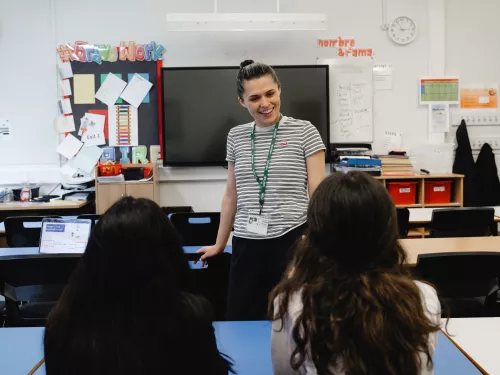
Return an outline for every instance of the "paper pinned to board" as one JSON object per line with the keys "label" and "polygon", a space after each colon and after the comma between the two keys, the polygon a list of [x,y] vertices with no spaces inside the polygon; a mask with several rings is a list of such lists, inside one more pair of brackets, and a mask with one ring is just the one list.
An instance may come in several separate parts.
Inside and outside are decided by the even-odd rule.
{"label": "paper pinned to board", "polygon": [[431,133],[444,133],[449,131],[449,122],[450,124],[449,115],[449,105],[444,103],[439,103],[435,104],[429,104],[429,124]]}
{"label": "paper pinned to board", "polygon": [[90,174],[97,163],[103,152],[103,150],[96,146],[89,147],[83,147],[73,161],[72,166],[76,167],[86,173]]}
{"label": "paper pinned to board", "polygon": [[59,84],[61,96],[68,96],[72,95],[71,85],[69,79],[64,79],[59,82]]}
{"label": "paper pinned to board", "polygon": [[10,120],[0,118],[0,140],[7,140],[11,138],[11,125]]}
{"label": "paper pinned to board", "polygon": [[101,130],[96,132],[94,131],[90,132],[88,131],[83,134],[80,141],[84,142],[84,147],[97,146],[106,144],[106,143],[103,130]]}
{"label": "paper pinned to board", "polygon": [[401,150],[402,142],[402,135],[404,135],[400,132],[398,132],[390,131],[386,130],[384,133],[384,150],[387,152],[393,151],[397,151]]}
{"label": "paper pinned to board", "polygon": [[117,105],[109,107],[108,123],[109,133],[109,146],[117,147],[128,146],[138,146],[139,141],[138,138],[138,109],[129,105]]}
{"label": "paper pinned to board", "polygon": [[73,73],[72,69],[71,64],[70,62],[59,62],[57,68],[58,68],[58,72],[61,79],[66,79],[71,78],[73,77]]}
{"label": "paper pinned to board", "polygon": [[60,168],[60,172],[64,175],[65,175],[71,178],[72,177],[77,173],[78,169],[73,165],[75,159],[72,159],[70,160]]}
{"label": "paper pinned to board", "polygon": [[71,132],[75,131],[75,125],[74,118],[71,114],[71,116],[58,116],[54,121],[54,127],[57,133],[62,133]]}
{"label": "paper pinned to board", "polygon": [[72,113],[72,109],[71,102],[69,98],[63,98],[65,99],[60,99],[58,103],[59,105],[59,110],[62,115],[70,114]]}
{"label": "paper pinned to board", "polygon": [[393,64],[374,64],[373,69],[374,90],[393,90]]}
{"label": "paper pinned to board", "polygon": [[127,86],[120,96],[123,99],[136,108],[138,108],[143,101],[153,85],[147,80],[141,76],[137,74],[135,74],[132,79]]}
{"label": "paper pinned to board", "polygon": [[72,159],[78,152],[82,147],[83,143],[78,140],[77,138],[70,134],[66,136],[66,137],[57,148],[56,151],[68,159]]}
{"label": "paper pinned to board", "polygon": [[120,96],[127,85],[127,83],[110,72],[95,95],[95,99],[96,98],[109,106],[113,106]]}
{"label": "paper pinned to board", "polygon": [[74,104],[95,104],[95,74],[75,74],[73,80],[74,92]]}

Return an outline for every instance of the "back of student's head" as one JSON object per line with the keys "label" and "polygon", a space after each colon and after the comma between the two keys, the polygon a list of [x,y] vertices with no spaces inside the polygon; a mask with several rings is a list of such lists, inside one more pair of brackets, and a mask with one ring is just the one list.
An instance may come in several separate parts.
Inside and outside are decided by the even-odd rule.
{"label": "back of student's head", "polygon": [[[308,213],[308,234],[298,245],[286,276],[273,292],[273,297],[279,297],[279,310],[274,312],[274,318],[281,319],[286,314],[291,295],[300,291],[304,307],[294,327],[294,338],[297,348],[291,362],[297,369],[305,360],[309,347],[318,373],[329,374],[330,369],[340,364],[348,375],[387,374],[417,375],[423,366],[433,365],[428,342],[429,334],[439,329],[427,316],[419,288],[402,267],[406,259],[404,250],[399,246],[395,206],[383,184],[364,173],[352,172],[347,174],[335,174],[328,177],[319,185],[311,198]],[[427,360],[421,363],[421,353],[427,354]]]}
{"label": "back of student's head", "polygon": [[135,374],[149,373],[168,374],[167,370],[186,369],[186,374],[191,374],[189,368],[194,364],[186,358],[192,340],[203,341],[207,337],[204,332],[197,336],[193,329],[199,328],[196,306],[190,309],[191,300],[185,298],[188,287],[189,266],[176,233],[168,219],[157,204],[149,200],[126,197],[117,202],[100,218],[92,232],[86,250],[68,283],[59,301],[50,314],[45,331],[45,354],[47,375],[70,374],[74,375]]}

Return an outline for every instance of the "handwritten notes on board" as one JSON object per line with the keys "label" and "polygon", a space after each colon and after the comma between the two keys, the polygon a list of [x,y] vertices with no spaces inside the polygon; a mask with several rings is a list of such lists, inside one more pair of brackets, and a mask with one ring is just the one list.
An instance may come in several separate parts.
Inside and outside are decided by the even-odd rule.
{"label": "handwritten notes on board", "polygon": [[330,110],[331,114],[330,125],[330,141],[333,143],[342,143],[373,142],[373,63],[371,59],[358,59],[354,60],[336,59],[329,59],[319,62],[321,64],[326,64],[330,65]]}

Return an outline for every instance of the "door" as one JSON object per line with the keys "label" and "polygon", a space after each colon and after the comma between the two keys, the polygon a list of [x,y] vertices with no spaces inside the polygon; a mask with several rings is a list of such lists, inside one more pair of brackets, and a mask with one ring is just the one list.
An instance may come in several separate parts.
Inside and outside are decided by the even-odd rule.
{"label": "door", "polygon": [[152,200],[154,200],[154,184],[152,183],[143,182],[141,183],[130,183],[126,185],[126,194],[133,197],[138,198],[146,198]]}
{"label": "door", "polygon": [[125,196],[125,184],[99,184],[98,190],[97,203],[97,214],[102,214],[114,203],[122,197]]}

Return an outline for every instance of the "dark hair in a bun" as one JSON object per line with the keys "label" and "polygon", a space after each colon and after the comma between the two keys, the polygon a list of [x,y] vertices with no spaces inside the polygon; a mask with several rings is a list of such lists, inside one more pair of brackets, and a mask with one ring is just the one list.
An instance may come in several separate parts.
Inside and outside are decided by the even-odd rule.
{"label": "dark hair in a bun", "polygon": [[269,74],[273,80],[278,86],[280,89],[281,85],[279,79],[276,73],[273,68],[268,65],[259,62],[255,62],[252,60],[245,60],[240,63],[240,69],[237,76],[237,92],[240,99],[243,99],[244,88],[243,85],[244,81],[248,80],[257,79],[261,77]]}
{"label": "dark hair in a bun", "polygon": [[252,60],[245,60],[240,63],[240,69],[242,69],[249,65],[253,64],[255,62]]}

